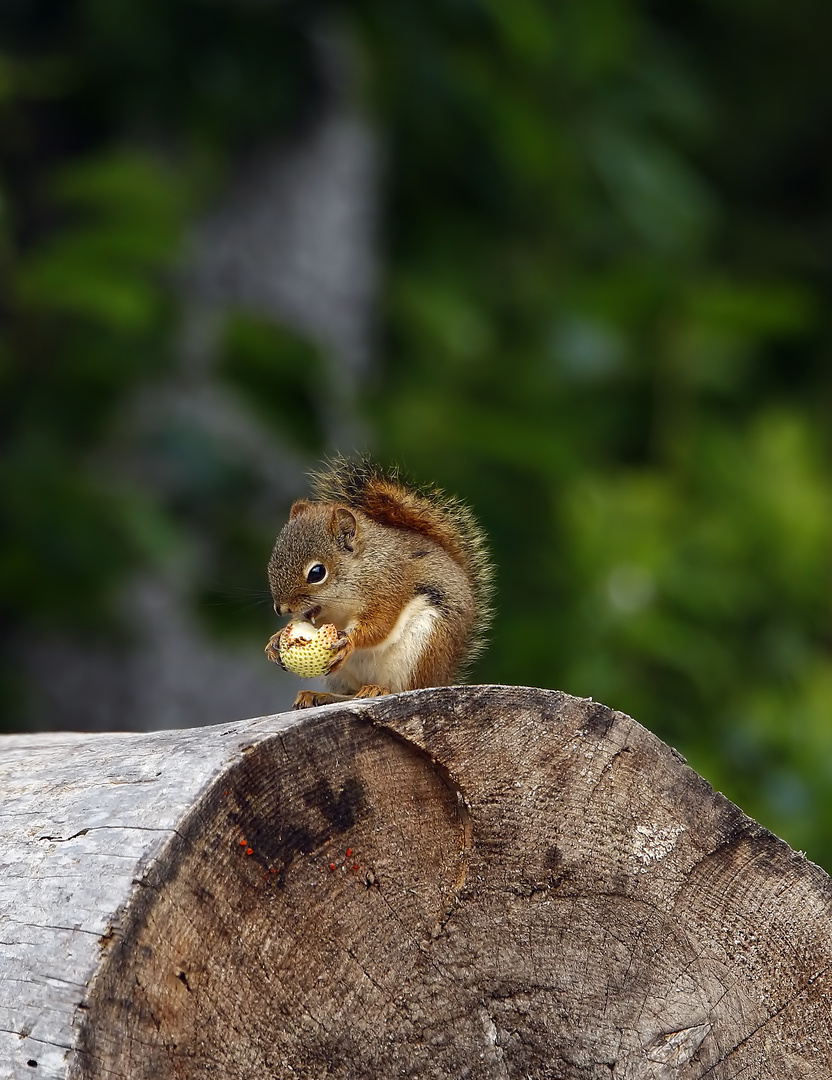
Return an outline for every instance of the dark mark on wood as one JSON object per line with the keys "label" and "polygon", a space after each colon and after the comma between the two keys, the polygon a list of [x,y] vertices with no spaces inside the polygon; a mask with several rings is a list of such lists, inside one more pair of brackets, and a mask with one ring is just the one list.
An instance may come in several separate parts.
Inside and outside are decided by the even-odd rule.
{"label": "dark mark on wood", "polygon": [[[38,1008],[65,1009],[71,1080],[247,1080],[251,1077],[354,1079],[536,1076],[570,1080],[618,1076],[654,1080],[727,1080],[737,1077],[795,1080],[832,1075],[828,1005],[832,992],[832,883],[822,871],[743,815],[633,720],[593,703],[531,688],[441,688],[234,727],[251,748],[243,754],[204,731],[201,754],[187,757],[199,797],[175,818],[164,846],[149,832],[142,860],[123,873],[124,889],[96,917],[111,921],[98,952],[78,904],[50,921],[71,939],[73,964],[89,937],[83,1006],[72,1007],[54,949],[46,965],[37,933],[25,946],[35,965]],[[35,871],[47,860],[99,867],[113,836],[93,827],[83,846],[36,849]],[[176,793],[176,733],[130,737],[129,755],[147,742],[165,763],[160,798]],[[117,811],[121,823],[149,796],[126,784]],[[76,755],[93,784],[107,781],[93,756]],[[85,820],[75,812],[55,816],[56,822]],[[199,736],[182,735],[191,750]]]}

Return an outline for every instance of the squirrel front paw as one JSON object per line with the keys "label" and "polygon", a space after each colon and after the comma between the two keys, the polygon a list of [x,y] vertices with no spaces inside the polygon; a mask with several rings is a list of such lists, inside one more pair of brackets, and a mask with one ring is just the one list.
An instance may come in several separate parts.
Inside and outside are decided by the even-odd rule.
{"label": "squirrel front paw", "polygon": [[332,655],[324,674],[329,675],[338,670],[352,654],[354,650],[354,644],[352,639],[348,634],[341,632],[336,642],[332,649]]}
{"label": "squirrel front paw", "polygon": [[270,661],[279,665],[284,670],[288,670],[285,666],[281,658],[280,649],[280,640],[282,631],[271,636],[264,650],[267,657]]}

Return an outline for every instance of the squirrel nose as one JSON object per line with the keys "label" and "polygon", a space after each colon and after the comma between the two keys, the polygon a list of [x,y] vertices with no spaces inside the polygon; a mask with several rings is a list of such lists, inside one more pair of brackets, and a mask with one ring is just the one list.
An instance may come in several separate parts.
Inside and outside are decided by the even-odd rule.
{"label": "squirrel nose", "polygon": [[279,616],[285,615],[289,613],[289,609],[288,605],[275,602],[274,607],[275,613]]}

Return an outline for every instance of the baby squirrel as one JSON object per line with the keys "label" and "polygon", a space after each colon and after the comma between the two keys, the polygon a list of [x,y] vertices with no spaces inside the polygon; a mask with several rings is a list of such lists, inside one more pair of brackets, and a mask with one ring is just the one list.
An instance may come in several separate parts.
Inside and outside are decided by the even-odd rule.
{"label": "baby squirrel", "polygon": [[[292,505],[289,520],[278,537],[267,568],[276,614],[297,616],[319,626],[331,622],[343,633],[326,676],[329,693],[299,692],[293,708],[304,708],[350,697],[364,697],[452,683],[483,648],[490,618],[493,571],[485,546],[485,537],[467,506],[437,489],[415,486],[401,478],[397,469],[385,470],[367,459],[337,459],[312,478],[314,502],[302,498]],[[266,649],[269,658],[280,663],[275,634]]]}

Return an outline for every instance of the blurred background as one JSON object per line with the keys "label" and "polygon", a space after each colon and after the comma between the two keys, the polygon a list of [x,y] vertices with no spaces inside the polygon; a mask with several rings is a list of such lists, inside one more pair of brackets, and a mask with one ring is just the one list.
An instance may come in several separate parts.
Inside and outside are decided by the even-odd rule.
{"label": "blurred background", "polygon": [[832,870],[832,321],[828,300],[832,283],[832,7],[809,0],[695,0],[683,5],[636,0],[303,0],[4,0],[0,14],[0,273],[0,704],[4,729],[136,729],[220,722],[287,708],[296,687],[261,652],[275,625],[264,573],[272,541],[309,468],[327,452],[366,449],[470,500],[490,534],[499,571],[498,621],[475,679],[558,688],[624,709],[680,750],[695,768],[752,815]]}

